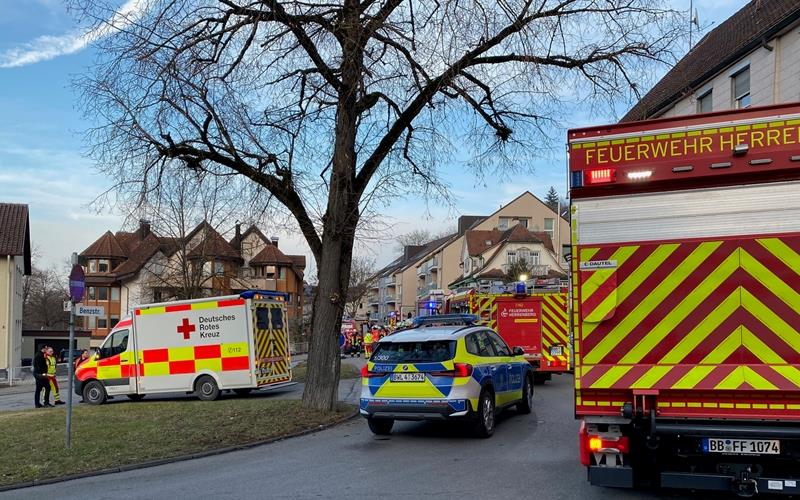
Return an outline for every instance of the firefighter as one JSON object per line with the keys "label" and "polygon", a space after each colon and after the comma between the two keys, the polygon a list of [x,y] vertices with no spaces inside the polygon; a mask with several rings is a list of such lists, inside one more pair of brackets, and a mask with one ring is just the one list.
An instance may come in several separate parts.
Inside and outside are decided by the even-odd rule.
{"label": "firefighter", "polygon": [[55,405],[61,405],[65,404],[60,398],[59,389],[56,376],[57,359],[54,355],[54,351],[52,347],[48,347],[46,351],[47,372],[47,376],[49,380],[49,384],[54,396],[55,402],[54,400]]}
{"label": "firefighter", "polygon": [[368,330],[363,339],[364,345],[365,358],[368,360],[372,353],[372,347],[374,339],[373,335],[373,331],[377,331],[374,326],[372,330]]}
{"label": "firefighter", "polygon": [[361,355],[361,335],[357,332],[353,332],[352,341],[352,352],[355,356],[360,357]]}

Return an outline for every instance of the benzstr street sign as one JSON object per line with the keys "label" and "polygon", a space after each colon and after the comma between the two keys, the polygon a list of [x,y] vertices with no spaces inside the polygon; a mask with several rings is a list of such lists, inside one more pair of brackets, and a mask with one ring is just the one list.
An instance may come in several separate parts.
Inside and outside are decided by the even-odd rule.
{"label": "benzstr street sign", "polygon": [[78,316],[105,316],[105,311],[103,306],[86,306],[82,304],[76,304],[76,310],[75,314]]}

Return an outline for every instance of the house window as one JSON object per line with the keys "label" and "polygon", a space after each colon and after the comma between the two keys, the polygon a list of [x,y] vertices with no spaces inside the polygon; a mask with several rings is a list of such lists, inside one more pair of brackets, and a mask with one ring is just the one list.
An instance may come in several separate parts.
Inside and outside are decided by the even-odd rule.
{"label": "house window", "polygon": [[119,320],[119,316],[117,315],[111,315],[110,318],[110,328],[112,328],[112,329],[118,324]]}
{"label": "house window", "polygon": [[287,304],[291,304],[292,302],[292,295],[291,293],[287,293]]}
{"label": "house window", "polygon": [[545,218],[544,221],[544,232],[545,232],[550,236],[551,240],[554,239],[554,223],[555,219],[553,218]]}
{"label": "house window", "polygon": [[750,96],[750,78],[749,65],[732,76],[733,98],[734,102],[732,106],[736,109],[746,108],[750,106],[751,99]]}
{"label": "house window", "polygon": [[96,291],[95,287],[88,287],[88,291],[87,296],[89,300],[95,300],[96,298]]}
{"label": "house window", "polygon": [[97,317],[95,316],[87,316],[86,319],[87,328],[90,329],[95,329],[96,327],[96,321]]}
{"label": "house window", "polygon": [[526,228],[530,227],[529,226],[529,220],[526,218],[522,218],[518,220],[518,224]]}
{"label": "house window", "polygon": [[708,90],[697,98],[697,113],[706,113],[712,111],[712,99],[713,95],[712,90]]}
{"label": "house window", "polygon": [[107,260],[102,260],[98,261],[98,271],[101,273],[105,273],[109,272],[109,261]]}
{"label": "house window", "polygon": [[88,265],[89,263],[89,272],[92,273],[96,272],[97,268],[97,262],[94,260],[89,260]]}
{"label": "house window", "polygon": [[108,301],[109,291],[108,287],[97,287],[97,300],[104,301]]}
{"label": "house window", "polygon": [[284,280],[286,279],[286,268],[284,267],[280,267],[279,270],[279,279]]}
{"label": "house window", "polygon": [[509,228],[511,222],[511,218],[507,217],[500,217],[499,220],[498,225],[498,229],[503,230],[504,230]]}
{"label": "house window", "polygon": [[531,251],[530,254],[528,262],[532,265],[537,267],[540,263],[540,253],[537,251]]}
{"label": "house window", "polygon": [[276,266],[272,265],[273,266],[266,266],[266,276],[269,278],[274,278],[276,273]]}
{"label": "house window", "polygon": [[215,261],[214,264],[214,274],[217,275],[223,275],[225,272],[224,263],[221,261]]}
{"label": "house window", "polygon": [[507,253],[507,263],[509,264],[513,264],[517,259],[517,252],[514,250],[509,250]]}
{"label": "house window", "polygon": [[97,328],[101,329],[108,328],[108,322],[107,318],[98,317],[97,320]]}
{"label": "house window", "polygon": [[517,260],[526,262],[530,263],[530,254],[531,254],[530,250],[526,249],[519,249],[517,252]]}
{"label": "house window", "polygon": [[114,301],[119,301],[120,299],[120,288],[118,287],[112,287],[111,290],[111,300]]}

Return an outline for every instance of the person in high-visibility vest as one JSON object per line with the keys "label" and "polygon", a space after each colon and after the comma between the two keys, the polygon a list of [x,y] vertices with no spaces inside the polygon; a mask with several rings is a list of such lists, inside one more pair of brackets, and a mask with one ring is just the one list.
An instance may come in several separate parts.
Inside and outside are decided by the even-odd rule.
{"label": "person in high-visibility vest", "polygon": [[60,398],[59,389],[56,376],[57,359],[54,355],[54,351],[52,347],[48,347],[46,351],[47,373],[51,390],[54,396],[55,401],[55,405],[60,405],[65,404]]}
{"label": "person in high-visibility vest", "polygon": [[369,359],[372,353],[372,346],[374,340],[372,330],[368,330],[364,337],[364,344],[365,358]]}

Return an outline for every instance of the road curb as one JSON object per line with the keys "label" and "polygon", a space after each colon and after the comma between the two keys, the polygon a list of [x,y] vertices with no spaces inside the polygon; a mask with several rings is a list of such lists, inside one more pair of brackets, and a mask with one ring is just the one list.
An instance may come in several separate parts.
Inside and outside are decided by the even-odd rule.
{"label": "road curb", "polygon": [[275,437],[248,443],[172,457],[133,464],[129,464],[100,470],[73,474],[56,478],[29,481],[0,487],[0,492],[64,482],[79,479],[147,468],[178,462],[191,460],[233,452],[270,444],[277,442],[320,432],[354,419],[360,415],[357,408],[353,413],[342,417],[331,422],[283,436]]}

